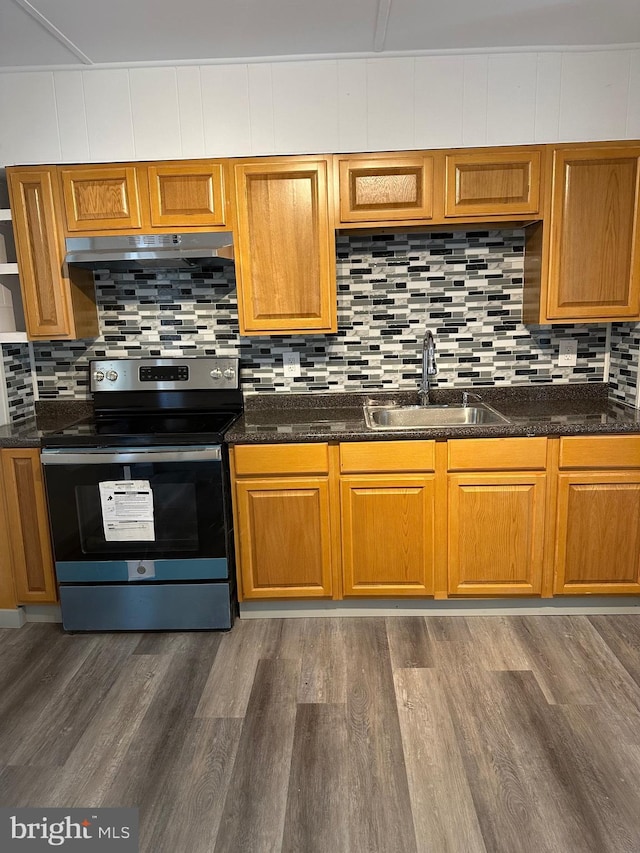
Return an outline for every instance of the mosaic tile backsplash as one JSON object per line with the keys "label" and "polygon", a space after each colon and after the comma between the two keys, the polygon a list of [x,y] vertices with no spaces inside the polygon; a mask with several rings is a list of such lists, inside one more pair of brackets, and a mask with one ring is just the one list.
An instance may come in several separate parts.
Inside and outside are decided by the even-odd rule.
{"label": "mosaic tile backsplash", "polygon": [[35,407],[32,377],[28,346],[19,344],[11,345],[4,344],[0,349],[2,356],[7,392],[10,423],[20,423],[31,418],[35,417]]}
{"label": "mosaic tile backsplash", "polygon": [[611,356],[610,377],[611,393],[613,397],[625,403],[635,406],[637,401],[640,360],[640,324],[635,325],[627,324],[613,324],[611,335]]}
{"label": "mosaic tile backsplash", "polygon": [[[423,331],[430,327],[436,339],[438,367],[437,385],[447,386],[604,381],[606,332],[604,325],[526,327],[521,324],[524,232],[519,230],[362,236],[342,235],[337,237],[338,331],[336,335],[299,337],[239,338],[233,266],[221,267],[219,271],[160,272],[98,273],[96,285],[102,336],[94,341],[39,343],[34,344],[40,398],[88,398],[88,360],[97,357],[200,355],[240,356],[244,392],[272,392],[415,388],[419,379]],[[558,341],[567,335],[578,339],[578,361],[574,368],[557,368]],[[282,353],[291,349],[301,354],[302,377],[290,380],[282,376]]]}

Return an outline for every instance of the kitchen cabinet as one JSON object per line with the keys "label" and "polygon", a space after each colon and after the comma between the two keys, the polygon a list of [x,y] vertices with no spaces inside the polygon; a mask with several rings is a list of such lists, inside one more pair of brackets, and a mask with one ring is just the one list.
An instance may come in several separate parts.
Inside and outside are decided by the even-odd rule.
{"label": "kitchen cabinet", "polygon": [[79,268],[68,269],[64,262],[65,251],[61,203],[55,167],[25,167],[7,169],[20,281],[28,337],[33,340],[90,338],[98,335],[98,325],[93,276],[90,272]]}
{"label": "kitchen cabinet", "polygon": [[148,165],[147,170],[150,207],[150,223],[152,227],[166,227],[179,228],[199,226],[223,227],[227,222],[227,202],[224,189],[224,167],[221,161],[174,161]]}
{"label": "kitchen cabinet", "polygon": [[556,536],[556,572],[554,593],[559,594],[624,594],[640,592],[640,436],[563,437],[560,442]]}
{"label": "kitchen cabinet", "polygon": [[344,596],[389,597],[433,595],[436,541],[435,522],[435,441],[402,441],[398,442],[366,442],[340,445],[343,588]]}
{"label": "kitchen cabinet", "polygon": [[236,270],[240,332],[244,335],[329,333],[337,331],[335,251],[335,236],[331,206],[331,158],[282,157],[237,161],[234,167],[236,208],[235,242],[237,263]]}
{"label": "kitchen cabinet", "polygon": [[2,460],[0,455],[0,541],[1,545],[0,550],[0,609],[15,609],[17,605],[13,572],[13,563],[9,537],[9,524],[4,493],[4,486],[2,480]]}
{"label": "kitchen cabinet", "polygon": [[240,446],[232,450],[236,552],[242,599],[279,598],[330,598],[333,590],[334,550],[332,540],[337,534],[333,526],[330,503],[329,453],[327,444]]}
{"label": "kitchen cabinet", "polygon": [[434,183],[436,164],[441,164],[441,152],[397,152],[388,154],[348,155],[335,158],[339,184],[339,221],[341,225],[360,223],[405,223],[414,221],[427,222],[434,217]]}
{"label": "kitchen cabinet", "polygon": [[44,487],[39,448],[12,448],[2,450],[1,455],[8,524],[8,535],[12,556],[16,599],[19,604],[40,603],[56,603],[57,596]]}
{"label": "kitchen cabinet", "polygon": [[448,442],[449,463],[448,548],[450,595],[539,595],[542,590],[545,534],[546,498],[546,439],[481,439],[455,440]]}
{"label": "kitchen cabinet", "polygon": [[74,166],[60,168],[59,173],[62,189],[67,231],[71,234],[112,232],[124,229],[128,231],[140,231],[142,226],[141,191],[144,191],[144,168],[134,163],[127,164],[99,165],[94,167]]}
{"label": "kitchen cabinet", "polygon": [[608,322],[640,318],[640,146],[636,143],[593,143],[581,145],[558,146],[553,150],[547,182],[551,188],[549,204],[545,216],[544,230],[539,224],[528,230],[525,265],[524,320],[529,323]]}
{"label": "kitchen cabinet", "polygon": [[451,151],[445,154],[445,217],[482,217],[528,215],[533,216],[540,212],[542,147],[527,146],[522,148],[515,147],[493,150],[484,149]]}

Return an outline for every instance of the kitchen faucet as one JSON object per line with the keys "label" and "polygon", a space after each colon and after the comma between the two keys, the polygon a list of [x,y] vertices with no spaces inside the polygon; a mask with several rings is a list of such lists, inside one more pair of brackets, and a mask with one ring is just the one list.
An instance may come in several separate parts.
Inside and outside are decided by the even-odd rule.
{"label": "kitchen faucet", "polygon": [[423,342],[422,359],[422,377],[418,393],[419,403],[422,407],[429,404],[430,377],[437,375],[437,368],[435,358],[435,352],[436,348],[433,336],[430,330],[426,330]]}

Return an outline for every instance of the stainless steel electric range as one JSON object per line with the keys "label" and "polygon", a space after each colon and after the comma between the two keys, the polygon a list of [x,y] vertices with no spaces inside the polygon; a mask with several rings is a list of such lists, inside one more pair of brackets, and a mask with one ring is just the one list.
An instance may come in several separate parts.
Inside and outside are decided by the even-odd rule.
{"label": "stainless steel electric range", "polygon": [[243,410],[237,359],[214,358],[105,359],[91,363],[91,383],[95,415],[45,437],[42,455],[64,629],[76,631],[230,629],[237,609],[236,601],[232,519],[227,456],[223,434]]}

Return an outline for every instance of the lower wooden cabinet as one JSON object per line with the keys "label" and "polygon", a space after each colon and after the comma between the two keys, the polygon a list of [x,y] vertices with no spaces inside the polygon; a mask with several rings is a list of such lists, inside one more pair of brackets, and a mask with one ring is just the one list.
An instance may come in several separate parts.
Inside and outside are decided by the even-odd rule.
{"label": "lower wooden cabinet", "polygon": [[49,533],[48,519],[39,448],[12,448],[3,450],[1,456],[8,525],[8,538],[11,550],[16,597],[18,604],[41,603],[54,603],[57,599],[54,569]]}
{"label": "lower wooden cabinet", "polygon": [[545,526],[545,499],[546,477],[544,473],[504,473],[452,474],[449,479],[449,595],[539,595],[541,591]]}
{"label": "lower wooden cabinet", "polygon": [[434,534],[435,502],[435,475],[378,475],[343,477],[341,484],[343,578],[343,595],[398,597],[403,596],[432,595],[434,588],[435,541]]}

